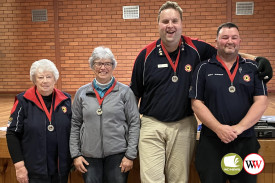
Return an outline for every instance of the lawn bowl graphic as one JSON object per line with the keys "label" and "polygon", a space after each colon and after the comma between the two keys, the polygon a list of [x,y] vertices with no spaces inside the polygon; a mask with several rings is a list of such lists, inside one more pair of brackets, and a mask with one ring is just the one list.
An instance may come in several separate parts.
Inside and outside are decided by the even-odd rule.
{"label": "lawn bowl graphic", "polygon": [[239,158],[236,158],[236,155],[233,155],[231,156],[224,157],[224,165],[227,167],[237,167],[240,166],[236,164],[239,162]]}

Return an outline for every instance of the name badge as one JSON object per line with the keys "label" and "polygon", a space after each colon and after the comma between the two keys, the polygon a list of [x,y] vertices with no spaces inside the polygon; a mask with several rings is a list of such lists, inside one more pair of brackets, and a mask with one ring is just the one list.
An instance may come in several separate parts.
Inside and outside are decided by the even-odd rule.
{"label": "name badge", "polygon": [[168,67],[168,64],[158,64],[158,68],[164,68]]}

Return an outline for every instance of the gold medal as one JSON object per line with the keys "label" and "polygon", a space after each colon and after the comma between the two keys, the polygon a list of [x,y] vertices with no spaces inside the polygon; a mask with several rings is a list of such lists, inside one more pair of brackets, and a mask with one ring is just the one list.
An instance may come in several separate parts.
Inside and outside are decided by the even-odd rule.
{"label": "gold medal", "polygon": [[172,78],[172,82],[177,82],[178,81],[178,77],[174,75]]}
{"label": "gold medal", "polygon": [[230,93],[234,93],[236,90],[235,86],[232,85],[229,87],[229,91]]}
{"label": "gold medal", "polygon": [[49,129],[47,130],[51,132],[54,131],[54,126],[50,124],[51,125],[48,125],[47,129]]}
{"label": "gold medal", "polygon": [[102,115],[103,112],[101,108],[100,108],[98,109],[97,109],[96,113],[98,114],[96,115],[100,115],[98,116]]}

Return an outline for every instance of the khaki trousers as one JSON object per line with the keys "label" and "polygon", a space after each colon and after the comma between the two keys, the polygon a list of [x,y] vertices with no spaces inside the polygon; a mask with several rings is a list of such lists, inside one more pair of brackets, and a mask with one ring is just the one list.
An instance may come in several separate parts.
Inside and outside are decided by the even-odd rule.
{"label": "khaki trousers", "polygon": [[187,117],[182,120],[168,123],[159,121],[154,118],[146,116],[141,117],[141,125],[139,145],[140,172],[141,178],[141,183],[187,183],[189,175],[189,169],[194,150],[196,140],[197,124],[196,118],[192,116]]}

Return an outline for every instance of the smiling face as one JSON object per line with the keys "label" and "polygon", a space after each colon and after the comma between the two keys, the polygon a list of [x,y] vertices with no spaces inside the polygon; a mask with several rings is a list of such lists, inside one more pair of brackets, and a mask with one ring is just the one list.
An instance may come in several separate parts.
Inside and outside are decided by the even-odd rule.
{"label": "smiling face", "polygon": [[43,96],[48,96],[53,92],[54,86],[56,82],[54,76],[52,72],[48,71],[41,72],[37,71],[35,75],[35,80],[34,82],[37,88],[37,91]]}
{"label": "smiling face", "polygon": [[110,59],[97,59],[99,60],[95,60],[93,64],[93,70],[96,76],[96,80],[102,84],[108,83],[111,80],[113,71],[114,70],[112,60]]}
{"label": "smiling face", "polygon": [[240,48],[240,44],[241,40],[240,37],[239,32],[236,27],[227,28],[229,27],[223,27],[219,32],[216,42],[217,51],[219,55],[225,55],[223,56],[230,55],[237,55]]}
{"label": "smiling face", "polygon": [[160,14],[158,24],[160,37],[166,47],[177,47],[179,43],[181,37],[182,31],[182,22],[180,17],[180,13],[176,10],[172,8],[171,8],[163,10]]}

